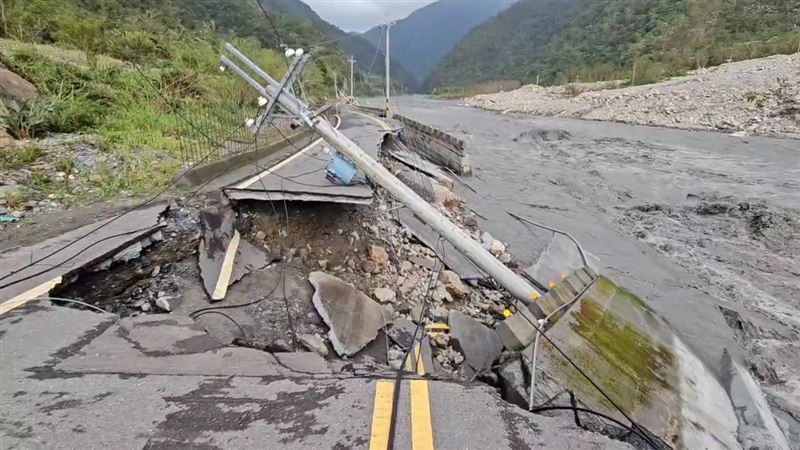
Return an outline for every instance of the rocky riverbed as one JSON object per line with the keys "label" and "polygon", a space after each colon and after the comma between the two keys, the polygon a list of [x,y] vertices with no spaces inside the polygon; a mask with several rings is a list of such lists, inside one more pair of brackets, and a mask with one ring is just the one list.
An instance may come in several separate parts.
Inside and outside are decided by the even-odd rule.
{"label": "rocky riverbed", "polygon": [[513,91],[477,96],[467,100],[468,104],[488,110],[506,112],[519,112],[537,115],[566,117],[688,129],[713,130],[735,133],[800,139],[800,53],[730,63],[711,68],[696,70],[684,76],[649,85],[609,88],[609,83],[585,84],[576,83],[564,86],[544,87],[530,84]]}

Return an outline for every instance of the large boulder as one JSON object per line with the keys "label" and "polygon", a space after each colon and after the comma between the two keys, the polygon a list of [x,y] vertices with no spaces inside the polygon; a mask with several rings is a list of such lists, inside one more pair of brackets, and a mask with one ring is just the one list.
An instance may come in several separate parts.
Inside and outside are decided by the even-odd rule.
{"label": "large boulder", "polygon": [[34,85],[0,64],[0,100],[5,103],[12,101],[27,101],[32,100],[38,97],[38,92]]}

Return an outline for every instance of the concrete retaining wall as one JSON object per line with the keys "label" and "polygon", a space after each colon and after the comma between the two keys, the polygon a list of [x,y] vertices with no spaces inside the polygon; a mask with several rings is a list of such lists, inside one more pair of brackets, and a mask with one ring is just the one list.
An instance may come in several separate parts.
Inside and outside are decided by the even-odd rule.
{"label": "concrete retaining wall", "polygon": [[[406,146],[430,160],[463,175],[471,173],[471,167],[466,142],[440,130],[404,116],[395,114],[393,118],[402,123],[404,127],[400,134],[400,138]],[[381,114],[383,109],[367,107],[360,107],[363,111],[375,114]]]}

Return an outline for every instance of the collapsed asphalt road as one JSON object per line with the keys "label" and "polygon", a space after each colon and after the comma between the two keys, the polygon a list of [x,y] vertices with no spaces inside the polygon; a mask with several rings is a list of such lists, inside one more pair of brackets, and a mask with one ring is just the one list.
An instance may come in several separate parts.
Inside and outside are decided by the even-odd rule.
{"label": "collapsed asphalt road", "polygon": [[423,121],[468,141],[475,175],[457,190],[477,216],[480,226],[509,244],[514,255],[532,264],[550,239],[550,233],[523,225],[506,214],[507,210],[570,232],[601,262],[600,270],[642,298],[662,316],[723,383],[727,384],[726,354],[741,355],[766,395],[771,408],[795,447],[800,444],[800,367],[796,355],[800,348],[800,188],[800,145],[799,141],[749,137],[742,138],[718,133],[684,131],[609,123],[492,113],[422,97],[396,98],[395,112]]}
{"label": "collapsed asphalt road", "polygon": [[[388,406],[374,399],[377,389],[380,373],[336,374],[324,359],[314,353],[287,353],[275,356],[258,350],[220,346],[190,319],[171,316],[144,316],[122,319],[113,315],[50,306],[46,303],[28,303],[0,317],[0,448],[136,449],[197,448],[275,449],[368,448],[375,409]],[[431,418],[436,430],[432,438],[436,449],[597,448],[631,448],[623,443],[577,429],[571,418],[552,418],[529,414],[501,400],[488,386],[434,381],[428,382]],[[400,398],[395,449],[412,449],[412,429],[420,420],[409,390],[414,381],[404,383]]]}

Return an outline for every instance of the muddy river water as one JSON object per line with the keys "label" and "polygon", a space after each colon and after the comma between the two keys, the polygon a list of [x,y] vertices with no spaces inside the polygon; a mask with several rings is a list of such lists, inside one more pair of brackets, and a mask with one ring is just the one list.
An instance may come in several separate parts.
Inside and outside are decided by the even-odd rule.
{"label": "muddy river water", "polygon": [[752,137],[737,137],[724,134],[487,112],[445,101],[414,96],[395,99],[395,112],[429,124],[468,141],[474,174],[458,190],[485,230],[507,243],[515,257],[532,264],[550,240],[550,233],[528,227],[506,215],[506,210],[570,232],[598,259],[600,271],[640,297],[664,319],[717,377],[724,380],[729,357],[741,360],[760,385],[773,412],[797,447],[800,415],[800,299],[800,141]]}

